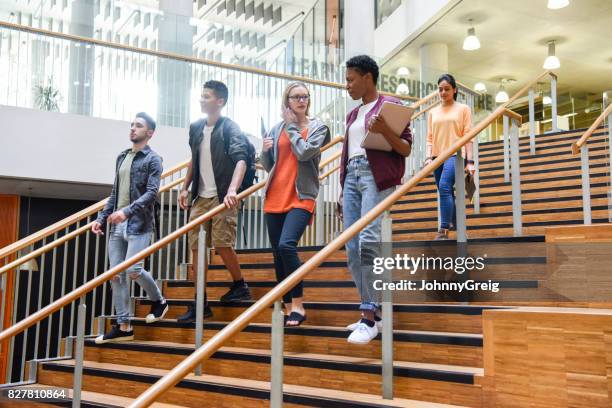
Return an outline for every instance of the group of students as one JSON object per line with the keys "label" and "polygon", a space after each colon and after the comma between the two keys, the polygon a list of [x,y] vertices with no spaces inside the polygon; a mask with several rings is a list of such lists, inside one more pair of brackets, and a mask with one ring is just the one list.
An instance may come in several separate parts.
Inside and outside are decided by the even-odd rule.
{"label": "group of students", "polygon": [[[279,283],[301,266],[297,245],[308,225],[312,222],[319,189],[319,165],[322,147],[331,140],[329,128],[321,121],[310,116],[311,94],[306,84],[294,81],[285,88],[282,100],[281,121],[271,129],[263,140],[261,163],[269,174],[265,187],[263,209],[273,253],[276,276]],[[237,225],[238,194],[247,166],[247,148],[239,126],[221,113],[228,100],[228,88],[220,81],[209,81],[204,84],[200,102],[204,118],[190,125],[189,140],[192,156],[179,198],[179,207],[190,210],[190,221],[223,203],[227,209],[206,222],[207,240],[221,257],[233,280],[230,290],[221,297],[221,302],[251,300],[249,288],[243,277],[234,247]],[[404,176],[405,158],[411,153],[412,137],[409,125],[397,135],[378,113],[384,102],[401,103],[398,99],[377,92],[379,69],[373,58],[363,55],[349,59],[346,64],[346,88],[350,97],[361,104],[348,113],[340,167],[341,194],[338,203],[338,213],[347,229],[395,190]],[[106,224],[110,223],[109,258],[112,268],[149,246],[154,220],[154,206],[160,183],[163,159],[147,145],[155,130],[155,121],[145,113],[138,113],[131,125],[130,138],[133,146],[118,155],[113,188],[109,199],[92,228],[93,233],[102,234]],[[347,264],[360,296],[360,320],[346,327],[351,331],[347,342],[364,345],[376,337],[381,326],[380,305],[373,288],[368,284],[372,271],[371,263],[364,262],[364,247],[381,242],[381,218],[379,217],[346,243]],[[168,311],[168,304],[141,260],[111,280],[117,322],[110,331],[96,338],[97,343],[133,340],[134,335],[130,322],[129,279],[138,282],[152,301],[151,310],[145,319],[148,324],[162,319]],[[471,123],[470,108],[456,102],[457,86],[452,75],[443,75],[438,82],[441,105],[430,111],[427,144],[428,163],[469,130]],[[436,239],[446,239],[453,223],[454,201],[454,155],[436,170],[435,177],[440,196],[442,221]],[[303,303],[303,285],[301,281],[283,297],[286,326],[299,326],[308,318]],[[393,149],[388,151],[361,148],[361,142],[369,131],[382,134]],[[198,228],[188,234],[194,270],[197,270]],[[178,317],[179,322],[190,323],[195,320],[196,310],[194,300],[185,314]],[[210,318],[213,314],[205,298],[204,318]],[[469,147],[467,171],[474,171]]]}

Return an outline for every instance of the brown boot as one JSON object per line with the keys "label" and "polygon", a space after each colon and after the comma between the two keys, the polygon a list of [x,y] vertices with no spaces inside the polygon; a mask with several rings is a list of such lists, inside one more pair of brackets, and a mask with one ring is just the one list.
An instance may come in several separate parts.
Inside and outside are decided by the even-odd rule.
{"label": "brown boot", "polygon": [[434,240],[448,240],[449,238],[449,230],[447,229],[440,228],[435,237]]}

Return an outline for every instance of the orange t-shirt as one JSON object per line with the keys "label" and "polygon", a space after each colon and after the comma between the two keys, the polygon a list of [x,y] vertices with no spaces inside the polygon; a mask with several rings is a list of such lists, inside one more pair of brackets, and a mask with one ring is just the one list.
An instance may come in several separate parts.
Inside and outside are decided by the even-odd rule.
{"label": "orange t-shirt", "polygon": [[[311,199],[300,200],[297,193],[296,182],[298,168],[296,156],[292,153],[290,138],[284,128],[278,140],[278,155],[275,169],[273,177],[267,190],[264,208],[264,213],[284,213],[297,208],[303,209],[313,213],[315,208],[315,201]],[[301,131],[302,139],[306,139],[308,129],[306,128]]]}

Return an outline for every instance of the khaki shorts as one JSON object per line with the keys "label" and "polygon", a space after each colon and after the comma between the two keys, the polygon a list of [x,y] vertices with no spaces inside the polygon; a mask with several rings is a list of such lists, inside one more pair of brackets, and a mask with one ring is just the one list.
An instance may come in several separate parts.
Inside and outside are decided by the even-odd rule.
{"label": "khaki shorts", "polygon": [[[233,209],[228,209],[218,214],[203,224],[205,228],[208,248],[213,247],[235,247],[237,224],[237,208]],[[191,207],[189,222],[219,205],[218,197],[208,198],[198,197]],[[194,228],[187,233],[191,250],[197,250],[198,240],[199,228]]]}

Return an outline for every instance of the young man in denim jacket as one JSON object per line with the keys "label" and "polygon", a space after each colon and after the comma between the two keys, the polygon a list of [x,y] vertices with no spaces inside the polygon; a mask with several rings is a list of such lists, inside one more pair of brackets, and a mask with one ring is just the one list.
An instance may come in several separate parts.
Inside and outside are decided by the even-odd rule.
{"label": "young man in denim jacket", "polygon": [[[162,158],[147,145],[154,133],[156,125],[154,120],[147,113],[142,112],[137,114],[131,125],[130,136],[132,147],[120,153],[116,161],[116,170],[114,183],[109,200],[91,228],[93,233],[102,235],[108,221],[111,225],[109,241],[109,259],[111,268],[130,258],[150,245],[151,236],[153,228],[155,207],[162,171]],[[140,261],[111,279],[112,294],[118,323],[107,333],[94,339],[97,344],[133,340],[134,336],[130,323],[130,280],[136,280],[153,302],[150,313],[146,316],[146,322],[151,323],[162,319],[168,310],[168,306],[150,273],[143,269],[144,261]]]}

